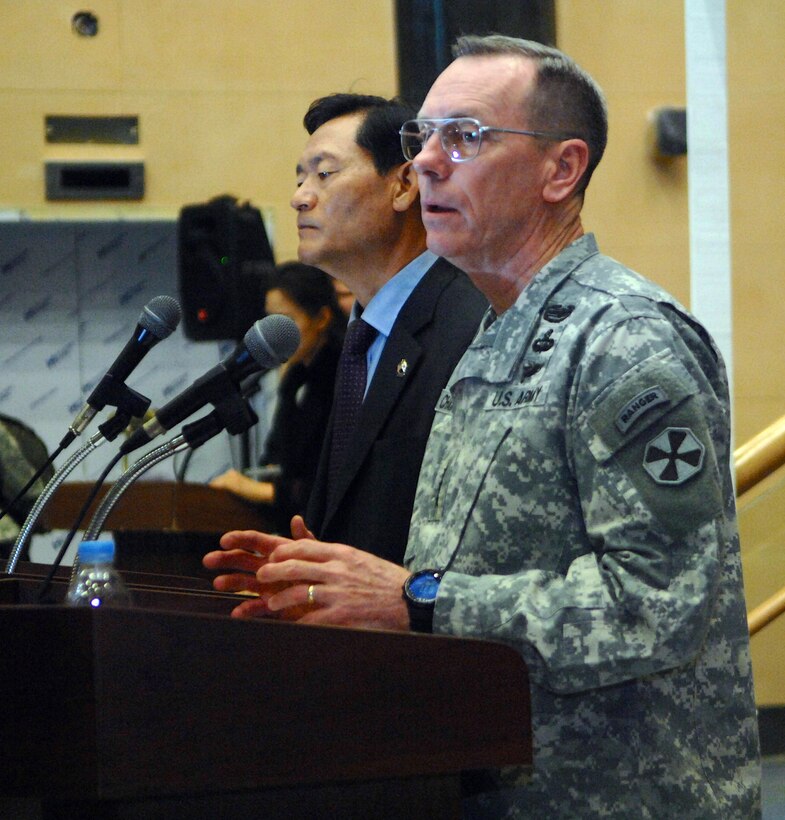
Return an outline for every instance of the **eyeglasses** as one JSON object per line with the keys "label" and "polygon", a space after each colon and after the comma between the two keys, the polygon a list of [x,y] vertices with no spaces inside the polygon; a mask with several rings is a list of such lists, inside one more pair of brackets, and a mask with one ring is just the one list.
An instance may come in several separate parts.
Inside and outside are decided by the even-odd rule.
{"label": "eyeglasses", "polygon": [[559,141],[577,137],[569,133],[510,129],[480,125],[478,119],[466,117],[459,118],[427,119],[416,119],[405,122],[399,131],[403,154],[407,160],[413,160],[434,133],[438,133],[443,150],[453,162],[464,162],[473,159],[478,155],[482,142],[482,135],[487,132],[498,132],[524,135],[549,140]]}

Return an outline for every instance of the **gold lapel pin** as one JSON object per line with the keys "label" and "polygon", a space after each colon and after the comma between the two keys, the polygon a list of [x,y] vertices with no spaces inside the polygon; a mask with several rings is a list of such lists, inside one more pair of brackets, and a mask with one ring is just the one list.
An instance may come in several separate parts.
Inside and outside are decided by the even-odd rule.
{"label": "gold lapel pin", "polygon": [[405,377],[408,367],[408,362],[404,357],[398,364],[396,369],[396,373],[398,377]]}

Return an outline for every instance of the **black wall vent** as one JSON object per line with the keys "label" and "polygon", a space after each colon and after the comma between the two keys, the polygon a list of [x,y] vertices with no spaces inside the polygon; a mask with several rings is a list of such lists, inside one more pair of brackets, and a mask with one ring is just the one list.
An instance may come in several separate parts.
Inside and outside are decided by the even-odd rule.
{"label": "black wall vent", "polygon": [[51,200],[104,200],[123,199],[138,200],[144,197],[144,164],[140,162],[46,162],[46,199]]}

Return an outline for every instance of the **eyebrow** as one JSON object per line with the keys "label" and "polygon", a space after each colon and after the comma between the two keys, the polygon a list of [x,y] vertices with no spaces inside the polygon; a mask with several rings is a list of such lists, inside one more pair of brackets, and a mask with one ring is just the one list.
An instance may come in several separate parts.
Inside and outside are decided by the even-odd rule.
{"label": "eyebrow", "polygon": [[479,119],[479,117],[475,114],[461,113],[457,113],[447,116],[435,117],[431,116],[431,117],[424,116],[420,113],[417,118],[418,119],[432,120],[441,119],[458,119],[462,118]]}
{"label": "eyebrow", "polygon": [[[330,160],[337,161],[338,157],[333,152],[326,151],[312,157],[307,161],[306,166],[309,168],[316,168],[319,164],[325,160]],[[304,173],[305,167],[302,162],[298,162],[296,169],[297,174]]]}

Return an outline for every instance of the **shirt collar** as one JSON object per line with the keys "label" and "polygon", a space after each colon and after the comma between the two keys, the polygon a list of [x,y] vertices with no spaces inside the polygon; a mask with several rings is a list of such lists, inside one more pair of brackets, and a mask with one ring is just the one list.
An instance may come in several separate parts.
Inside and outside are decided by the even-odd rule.
{"label": "shirt collar", "polygon": [[363,319],[385,337],[389,335],[401,309],[415,288],[438,257],[430,251],[426,250],[410,262],[382,286],[372,298],[363,311],[356,301],[351,312],[350,321],[361,315]]}

